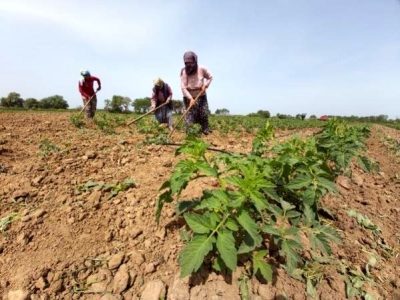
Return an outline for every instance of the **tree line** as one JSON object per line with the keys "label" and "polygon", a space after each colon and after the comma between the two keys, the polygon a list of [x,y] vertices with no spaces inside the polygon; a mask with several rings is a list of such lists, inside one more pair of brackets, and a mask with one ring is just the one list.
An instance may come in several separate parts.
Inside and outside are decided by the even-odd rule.
{"label": "tree line", "polygon": [[[111,99],[106,99],[104,102],[104,109],[110,112],[122,113],[126,112],[130,112],[130,106],[132,106],[134,112],[139,114],[148,113],[151,109],[151,98],[149,97],[142,98],[138,98],[132,101],[129,97],[122,96],[118,95],[114,95]],[[183,110],[183,101],[177,100],[172,99],[173,107],[173,111],[178,114],[181,114]]]}
{"label": "tree line", "polygon": [[15,92],[11,92],[5,97],[0,98],[0,106],[10,108],[15,108],[38,109],[67,109],[69,106],[67,101],[62,97],[64,96],[57,95],[46,97],[40,100],[34,99],[36,98],[31,98],[23,99],[20,94]]}
{"label": "tree line", "polygon": [[[23,99],[19,93],[13,92],[10,92],[7,97],[0,98],[0,106],[7,108],[43,109],[69,109],[69,104],[61,95],[55,95],[38,100],[34,98]],[[138,98],[132,101],[130,97],[118,95],[114,95],[111,99],[104,100],[104,109],[108,111],[108,112],[123,113],[131,112],[130,107],[132,107],[134,112],[138,114],[141,114],[149,112],[151,108],[151,97]],[[178,100],[172,99],[174,113],[179,114],[183,113],[184,106],[182,100]],[[229,115],[229,110],[225,108],[215,110],[215,115]],[[76,108],[81,109],[82,105]]]}
{"label": "tree line", "polygon": [[[19,93],[15,92],[10,92],[7,97],[0,98],[0,106],[7,108],[45,109],[68,109],[70,104],[60,95],[55,95],[38,100],[34,98],[29,98],[23,99]],[[129,97],[117,95],[114,95],[111,100],[107,99],[104,102],[106,111],[119,113],[130,112],[130,107],[132,107],[135,113],[141,114],[149,112],[151,108],[151,101],[150,97],[138,98],[132,101]],[[343,116],[327,115],[328,119],[335,117],[349,121],[370,122],[387,122],[389,120],[387,115],[370,116],[359,117],[354,115],[350,116]],[[307,114],[305,113],[298,114],[294,116],[290,115],[277,113],[276,117],[280,119],[300,119],[305,120]],[[184,108],[183,101],[179,100],[172,100],[174,113],[181,114]],[[258,110],[257,112],[248,114],[249,117],[257,117],[270,118],[271,116],[270,112],[266,110]],[[225,108],[220,109],[216,109],[215,114],[226,116],[230,114],[229,110]],[[317,119],[317,116],[311,115],[308,119]]]}

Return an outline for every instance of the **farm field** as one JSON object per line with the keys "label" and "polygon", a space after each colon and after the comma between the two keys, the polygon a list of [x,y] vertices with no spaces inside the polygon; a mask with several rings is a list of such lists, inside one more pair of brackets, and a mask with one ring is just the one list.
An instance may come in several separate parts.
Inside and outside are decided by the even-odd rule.
{"label": "farm field", "polygon": [[[167,131],[151,122],[150,116],[127,128],[125,115],[98,114],[95,123],[87,123],[69,112],[2,112],[0,116],[0,295],[5,299],[191,299],[267,299],[400,299],[400,130],[377,125],[362,129],[367,136],[364,149],[358,141],[337,156],[337,161],[322,162],[313,142],[305,143],[306,139],[319,135],[326,121],[276,120],[270,123],[276,127],[273,138],[264,118],[212,117],[211,123],[212,134],[202,138],[212,149],[196,159],[217,169],[218,155],[240,179],[249,173],[258,179],[253,164],[266,171],[291,168],[296,171],[280,179],[278,187],[264,187],[262,194],[272,205],[263,204],[246,195],[247,202],[231,208],[211,207],[208,216],[218,216],[224,208],[236,221],[226,225],[226,231],[212,230],[218,238],[235,236],[237,248],[241,242],[248,246],[237,260],[230,255],[237,252],[217,241],[212,250],[201,257],[202,264],[196,273],[180,278],[182,263],[186,271],[198,267],[192,262],[199,258],[185,247],[193,237],[200,239],[206,233],[188,221],[192,219],[176,206],[177,201],[163,201],[161,186],[169,188],[170,196],[192,202],[202,199],[203,191],[216,189],[239,198],[241,186],[237,181],[227,179],[230,189],[221,185],[222,179],[207,167],[201,168],[206,176],[185,182],[185,171],[180,175],[175,167],[192,153],[201,152],[203,145],[199,140],[190,148],[183,148],[181,155],[174,155],[180,145],[165,145]],[[310,179],[309,185],[317,187],[311,197],[305,182],[294,182],[301,170],[295,167],[302,164],[323,178],[316,183]],[[257,216],[273,208],[293,214],[260,221]],[[228,153],[247,154],[251,153],[260,158],[243,162]],[[244,211],[256,221],[254,232],[239,214]],[[173,143],[183,143],[185,135],[180,127],[172,137]],[[257,245],[250,249],[244,234],[240,239],[241,225]],[[277,237],[276,227],[296,230],[281,239]],[[347,162],[349,153],[354,154],[358,146],[363,159]],[[232,272],[215,270],[226,265],[238,267]],[[286,246],[285,242],[298,240],[302,247]],[[251,195],[257,200],[261,193],[253,190]],[[305,207],[298,199],[313,201]],[[311,153],[308,165],[301,159]],[[271,158],[271,164],[264,164],[263,159]],[[340,139],[328,143],[333,148]],[[314,208],[319,212],[319,218],[311,212]],[[319,140],[328,144],[326,135]],[[159,224],[155,221],[158,206]],[[275,228],[263,229],[267,223]],[[282,203],[276,199],[287,196]],[[309,241],[309,234],[317,238]],[[272,160],[275,154],[281,159]],[[177,174],[173,182],[171,174]],[[334,187],[328,182],[331,177]],[[304,231],[308,225],[311,231]]]}

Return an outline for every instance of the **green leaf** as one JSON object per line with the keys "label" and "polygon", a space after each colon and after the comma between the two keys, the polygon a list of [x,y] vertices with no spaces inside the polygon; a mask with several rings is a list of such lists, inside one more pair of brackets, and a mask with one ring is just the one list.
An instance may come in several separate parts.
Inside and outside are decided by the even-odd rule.
{"label": "green leaf", "polygon": [[156,212],[156,223],[159,224],[159,221],[164,203],[170,203],[174,200],[173,199],[171,195],[171,192],[172,191],[168,190],[161,194],[157,200],[156,207],[157,207]]}
{"label": "green leaf", "polygon": [[249,193],[250,194],[250,198],[259,213],[261,214],[263,209],[267,208],[269,203],[267,201],[262,193],[258,191],[254,190]]}
{"label": "green leaf", "polygon": [[120,192],[118,190],[114,190],[112,191],[111,191],[107,198],[107,200],[111,199],[112,198],[118,194]]}
{"label": "green leaf", "polygon": [[170,188],[170,181],[168,180],[169,181],[164,181],[164,182],[158,190],[159,191],[164,190],[162,189]]}
{"label": "green leaf", "polygon": [[214,197],[208,197],[210,198],[203,199],[196,207],[196,209],[200,210],[202,209],[206,209],[210,210],[217,209],[221,208],[221,204],[220,200]]}
{"label": "green leaf", "polygon": [[303,210],[304,221],[307,226],[311,226],[314,222],[316,219],[316,215],[310,206],[304,203]]}
{"label": "green leaf", "polygon": [[183,188],[185,188],[189,181],[191,177],[196,171],[198,167],[196,163],[188,159],[184,159],[186,160],[182,160],[175,166],[174,171],[170,178],[170,186],[172,194],[178,193],[179,194]]}
{"label": "green leaf", "polygon": [[256,247],[256,246],[253,239],[251,237],[247,232],[244,232],[243,240],[237,252],[239,254],[246,254],[252,252]]}
{"label": "green leaf", "polygon": [[297,218],[301,216],[302,214],[300,212],[296,211],[288,211],[286,214],[287,218],[291,219],[293,218]]}
{"label": "green leaf", "polygon": [[332,181],[323,177],[318,177],[317,181],[319,186],[321,186],[329,191],[337,191],[337,187],[335,183]]}
{"label": "green leaf", "polygon": [[266,195],[267,196],[273,200],[277,201],[278,203],[280,200],[280,198],[278,194],[277,194],[275,189],[274,189],[267,188],[262,190]]}
{"label": "green leaf", "polygon": [[217,224],[221,222],[221,216],[217,213],[213,211],[208,211],[210,212],[207,212],[203,215],[206,217],[206,221],[207,219],[211,222],[207,223],[210,225],[210,229],[212,229],[212,230],[216,228]]}
{"label": "green leaf", "polygon": [[88,188],[92,188],[100,184],[97,183],[92,181],[87,181],[89,182],[86,182],[85,186]]}
{"label": "green leaf", "polygon": [[273,272],[271,266],[264,259],[264,258],[267,254],[267,250],[263,250],[256,253],[253,253],[253,275],[256,275],[258,272],[267,282],[272,282],[273,278]]}
{"label": "green leaf", "polygon": [[317,227],[320,231],[328,237],[328,239],[336,243],[341,243],[342,241],[342,239],[338,231],[333,227],[326,225],[319,225],[321,226]]}
{"label": "green leaf", "polygon": [[253,241],[253,243],[254,247],[258,247],[261,245],[262,239],[261,235],[258,232],[258,227],[256,223],[255,222],[245,210],[241,210],[238,215],[237,218],[238,223],[244,228],[249,235]]}
{"label": "green leaf", "polygon": [[351,282],[348,278],[345,279],[346,285],[346,294],[347,298],[355,297],[356,296],[360,295],[360,293],[359,289],[355,288]]}
{"label": "green leaf", "polygon": [[324,216],[325,217],[332,220],[336,220],[337,219],[332,211],[327,208],[328,207],[321,206],[320,208],[319,206],[318,212],[319,214]]}
{"label": "green leaf", "polygon": [[205,235],[195,235],[191,241],[187,244],[179,254],[178,261],[181,267],[181,271],[180,275],[182,278],[187,276],[194,272],[198,271],[202,264],[206,255],[211,251],[213,247],[213,243],[215,243],[215,238],[212,236],[208,237]]}
{"label": "green leaf", "polygon": [[213,227],[210,220],[207,216],[194,213],[185,213],[184,216],[185,220],[190,228],[196,233],[200,234],[204,234],[210,232],[213,228]]}
{"label": "green leaf", "polygon": [[231,200],[228,205],[230,207],[237,208],[242,206],[243,202],[245,202],[247,198],[247,197],[243,195],[243,194],[238,191],[233,191],[229,194],[231,195]]}
{"label": "green leaf", "polygon": [[184,153],[189,155],[196,159],[199,159],[203,157],[208,146],[208,145],[204,140],[196,138],[197,137],[188,136],[185,140],[185,144],[180,147],[176,150],[175,155],[180,155],[178,154]]}
{"label": "green leaf", "polygon": [[231,201],[230,198],[229,194],[225,191],[218,189],[219,190],[214,190],[212,191],[212,195],[222,203],[226,204],[230,202]]}
{"label": "green leaf", "polygon": [[248,280],[249,280],[247,275],[242,273],[238,280],[239,286],[239,290],[241,297],[242,300],[250,300],[250,294]]}
{"label": "green leaf", "polygon": [[374,297],[371,295],[367,293],[365,294],[364,295],[364,299],[367,300],[374,300]]}
{"label": "green leaf", "polygon": [[295,206],[286,201],[282,200],[280,202],[283,210],[284,212],[285,213],[296,208]]}
{"label": "green leaf", "polygon": [[309,174],[300,174],[292,180],[287,184],[286,183],[285,188],[292,190],[297,190],[307,186],[311,185],[311,184],[313,180],[312,176]]}
{"label": "green leaf", "polygon": [[343,168],[343,170],[346,166],[346,157],[345,153],[341,152],[343,153],[337,153],[336,157],[334,159],[335,162],[338,166]]}
{"label": "green leaf", "polygon": [[276,205],[270,205],[268,208],[268,210],[276,216],[282,217],[283,215],[283,210],[279,207]]}
{"label": "green leaf", "polygon": [[124,189],[130,188],[128,187],[133,187],[135,185],[134,180],[130,178],[127,178],[123,181]]}
{"label": "green leaf", "polygon": [[244,180],[240,177],[236,175],[234,175],[225,178],[226,182],[236,186],[238,187],[245,188]]}
{"label": "green leaf", "polygon": [[281,236],[281,234],[279,230],[275,228],[270,224],[264,224],[263,228],[262,226],[262,231],[265,233],[272,234],[270,235],[277,236]]}
{"label": "green leaf", "polygon": [[359,156],[358,159],[358,163],[361,168],[366,172],[371,172],[372,168],[373,170],[373,165],[374,165],[368,157],[364,156]]}
{"label": "green leaf", "polygon": [[237,224],[233,219],[229,218],[228,218],[225,223],[226,227],[229,229],[233,231],[238,231],[239,229],[238,225]]}
{"label": "green leaf", "polygon": [[218,233],[216,245],[219,252],[225,264],[231,271],[235,271],[237,266],[237,251],[235,245],[235,240],[231,231],[227,230],[219,230]]}
{"label": "green leaf", "polygon": [[310,242],[313,249],[316,250],[320,250],[324,255],[329,256],[331,253],[331,249],[330,245],[329,240],[326,235],[319,233],[310,232],[309,237]]}
{"label": "green leaf", "polygon": [[214,260],[212,266],[214,270],[215,270],[219,272],[220,272],[225,269],[226,269],[226,266],[224,262],[220,256],[219,256],[215,259]]}
{"label": "green leaf", "polygon": [[314,298],[315,298],[317,294],[317,290],[316,289],[312,283],[312,281],[308,279],[307,280],[306,286],[307,294],[309,295]]}
{"label": "green leaf", "polygon": [[196,199],[193,199],[189,201],[182,200],[184,201],[178,201],[176,204],[176,211],[177,215],[180,215],[186,212],[191,210],[202,202]]}
{"label": "green leaf", "polygon": [[337,231],[333,228],[329,226],[319,225],[316,226],[316,227],[311,230],[309,234],[309,238],[311,245],[314,250],[320,250],[324,255],[328,256],[332,253],[331,252],[330,242],[333,241],[337,243],[341,243],[341,238]]}
{"label": "green leaf", "polygon": [[206,175],[209,176],[213,177],[217,177],[218,175],[218,171],[206,162],[200,162],[202,163],[198,163],[197,166],[199,170],[200,171]]}
{"label": "green leaf", "polygon": [[190,241],[190,237],[189,232],[183,229],[182,228],[179,232],[181,240],[187,243],[188,242]]}
{"label": "green leaf", "polygon": [[360,289],[364,284],[365,283],[363,279],[357,277],[355,278],[354,278],[353,282],[353,286],[358,289]]}
{"label": "green leaf", "polygon": [[286,236],[292,236],[297,237],[299,233],[300,229],[296,227],[287,227],[286,229],[285,227],[284,234]]}
{"label": "green leaf", "polygon": [[302,195],[303,203],[310,206],[313,206],[317,199],[318,199],[316,189],[312,186],[303,192]]}
{"label": "green leaf", "polygon": [[288,273],[291,274],[296,268],[297,264],[300,260],[300,256],[298,255],[297,250],[301,250],[302,248],[301,244],[300,244],[294,240],[290,239],[283,239],[282,242],[281,247],[281,251],[286,257],[286,265]]}

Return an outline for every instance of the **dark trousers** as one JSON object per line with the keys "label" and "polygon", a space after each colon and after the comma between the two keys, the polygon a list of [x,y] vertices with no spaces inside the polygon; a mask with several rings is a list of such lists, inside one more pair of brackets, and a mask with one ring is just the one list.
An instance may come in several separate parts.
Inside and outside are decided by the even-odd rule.
{"label": "dark trousers", "polygon": [[[194,105],[185,116],[184,120],[186,129],[191,125],[195,123],[200,124],[202,132],[205,133],[209,131],[209,125],[208,116],[209,110],[207,98],[207,95],[201,95],[197,100]],[[184,97],[183,100],[185,108],[185,111],[189,108],[190,102],[189,98]]]}

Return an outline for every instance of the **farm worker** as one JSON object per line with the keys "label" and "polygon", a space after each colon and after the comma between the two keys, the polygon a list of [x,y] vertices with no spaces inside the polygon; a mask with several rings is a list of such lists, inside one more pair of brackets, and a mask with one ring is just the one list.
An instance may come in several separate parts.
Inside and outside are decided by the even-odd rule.
{"label": "farm worker", "polygon": [[[80,74],[81,74],[83,78],[79,81],[79,92],[81,93],[83,101],[84,106],[87,104],[86,109],[86,114],[87,118],[93,119],[94,116],[96,111],[97,105],[97,99],[93,86],[95,80],[97,83],[98,88],[97,86],[96,92],[101,90],[101,83],[100,79],[94,76],[91,76],[89,70],[81,70]],[[89,104],[88,104],[86,103],[90,100]]]}
{"label": "farm worker", "polygon": [[[212,74],[203,66],[198,64],[198,57],[194,52],[189,51],[184,54],[184,62],[185,66],[181,71],[181,85],[185,110],[190,109],[185,116],[185,126],[187,131],[189,125],[196,123],[201,124],[201,130],[204,135],[207,135],[212,132],[209,129],[208,115],[209,111],[206,90],[209,86],[212,80]],[[194,100],[199,93],[201,93],[196,102]]]}
{"label": "farm worker", "polygon": [[[160,78],[158,76],[153,82],[154,86],[152,90],[151,103],[152,110],[156,109],[155,113],[155,117],[159,124],[168,124],[169,129],[173,131],[173,120],[172,113],[173,109],[172,94],[172,90],[170,86]],[[161,108],[160,105],[164,105]]]}

